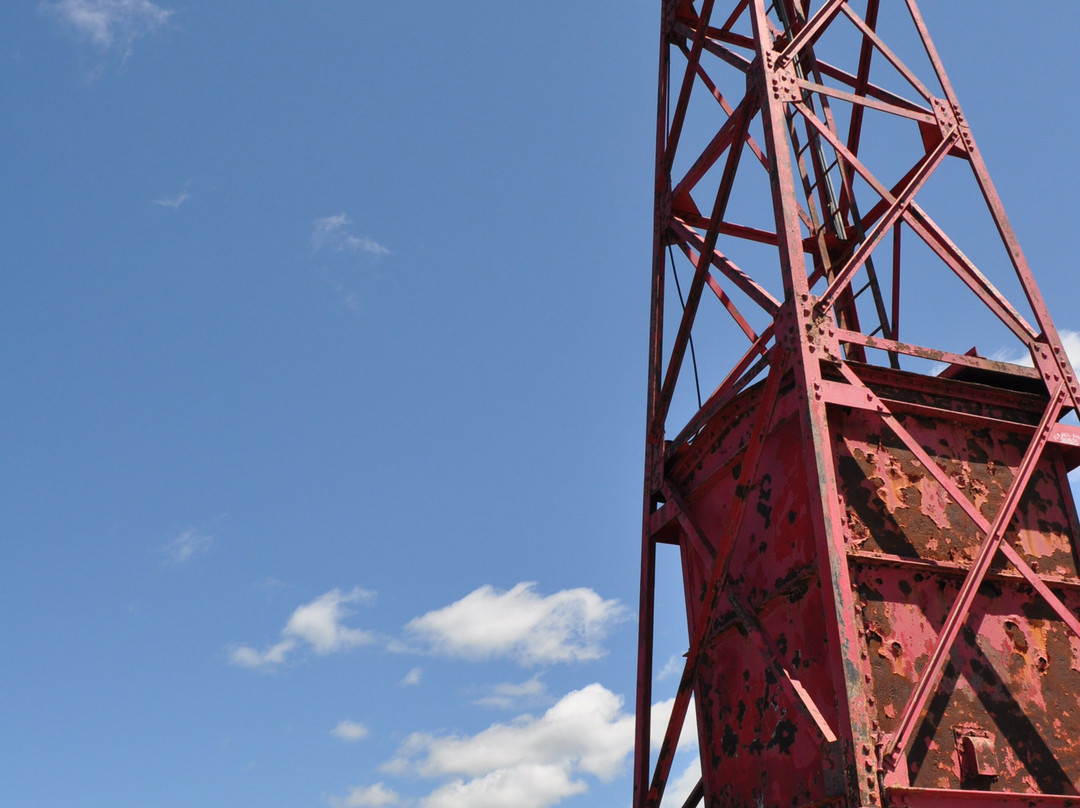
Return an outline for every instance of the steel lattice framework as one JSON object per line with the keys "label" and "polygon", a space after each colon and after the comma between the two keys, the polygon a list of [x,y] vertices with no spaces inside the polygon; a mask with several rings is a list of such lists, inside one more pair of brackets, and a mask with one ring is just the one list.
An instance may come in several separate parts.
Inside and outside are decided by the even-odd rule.
{"label": "steel lattice framework", "polygon": [[[640,613],[634,807],[659,806],[691,700],[697,713],[703,777],[685,804],[734,805],[1077,805],[1080,663],[1076,513],[1064,474],[1079,462],[1080,430],[1060,420],[1079,405],[1076,377],[914,0],[664,0],[662,7]],[[683,569],[690,644],[670,721],[654,767],[649,753],[657,547],[676,544]],[[917,332],[919,305],[937,300],[948,287],[1000,326],[1030,363],[995,361],[959,346],[901,337],[901,313]],[[989,267],[976,265],[923,206],[935,177],[965,163],[975,209],[997,241]],[[698,378],[697,353],[730,353],[695,405],[687,392]],[[1066,693],[1049,705],[1051,680]],[[669,294],[681,271],[690,286]],[[1012,303],[998,287],[1019,290]],[[900,43],[919,56],[900,58]]]}

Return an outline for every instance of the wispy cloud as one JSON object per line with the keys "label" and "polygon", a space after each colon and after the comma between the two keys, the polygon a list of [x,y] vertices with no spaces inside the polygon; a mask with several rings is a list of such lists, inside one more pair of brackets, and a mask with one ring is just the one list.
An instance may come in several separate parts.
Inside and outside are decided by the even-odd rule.
{"label": "wispy cloud", "polygon": [[42,2],[41,7],[57,17],[62,23],[78,37],[103,52],[116,52],[125,57],[130,54],[133,44],[139,39],[153,33],[166,24],[172,12],[157,5],[149,0],[60,0],[56,2]]}
{"label": "wispy cloud", "polygon": [[346,626],[342,623],[352,612],[347,605],[374,599],[374,592],[357,587],[347,593],[335,588],[306,604],[299,606],[292,614],[281,631],[282,640],[261,651],[248,645],[234,646],[230,652],[230,663],[241,667],[258,668],[272,667],[284,663],[295,650],[307,644],[317,655],[324,655],[372,643],[375,638],[371,632]]}
{"label": "wispy cloud", "polygon": [[397,793],[385,787],[382,781],[370,786],[359,786],[351,788],[345,796],[331,796],[328,801],[333,808],[379,808],[401,804],[401,799]]}
{"label": "wispy cloud", "polygon": [[1065,329],[1060,331],[1059,335],[1062,341],[1063,346],[1069,358],[1075,369],[1077,365],[1080,365],[1080,332]]}
{"label": "wispy cloud", "polygon": [[233,648],[230,653],[230,663],[240,667],[256,668],[271,667],[284,663],[288,655],[297,645],[295,639],[287,638],[261,651],[251,647],[242,645]]}
{"label": "wispy cloud", "polygon": [[540,679],[538,674],[523,682],[517,683],[508,682],[496,684],[489,694],[472,702],[480,706],[494,707],[500,709],[510,709],[519,708],[524,705],[538,703],[547,700],[548,694],[546,686]]}
{"label": "wispy cloud", "polygon": [[325,249],[340,252],[361,252],[374,256],[389,255],[389,249],[368,236],[361,236],[354,233],[352,223],[345,212],[336,215],[315,219],[312,228],[311,242],[313,250],[317,252]]}
{"label": "wispy cloud", "polygon": [[[1075,369],[1080,363],[1080,332],[1067,329],[1060,329],[1059,334],[1064,349]],[[990,358],[999,361],[1031,367],[1033,363],[1030,353],[1012,348],[1004,348],[993,354]]]}
{"label": "wispy cloud", "polygon": [[422,669],[419,667],[413,667],[405,676],[401,681],[402,686],[414,686],[419,685],[422,677]]}
{"label": "wispy cloud", "polygon": [[661,681],[675,674],[681,674],[685,666],[685,659],[678,655],[673,655],[668,660],[660,671],[656,674],[655,679]]}
{"label": "wispy cloud", "polygon": [[275,594],[285,591],[295,589],[295,585],[270,576],[263,579],[255,583],[255,587],[269,594]]}
{"label": "wispy cloud", "polygon": [[369,729],[361,723],[349,720],[343,720],[337,724],[331,732],[334,737],[347,742],[353,742],[361,740],[369,735]]}
{"label": "wispy cloud", "polygon": [[183,187],[179,193],[172,197],[164,195],[153,200],[153,204],[162,207],[176,210],[190,198],[189,191],[190,183],[185,183]]}
{"label": "wispy cloud", "polygon": [[186,563],[196,556],[208,552],[214,544],[213,536],[201,532],[194,528],[188,528],[180,533],[171,541],[159,549],[164,555],[164,563],[175,566],[181,565]]}
{"label": "wispy cloud", "polygon": [[484,585],[453,604],[415,618],[406,625],[406,632],[437,653],[479,660],[497,657],[509,657],[524,665],[592,660],[600,658],[605,652],[600,643],[614,624],[625,618],[626,610],[618,601],[603,599],[591,589],[583,588],[564,590],[545,597],[536,592],[534,583],[524,582],[505,592]]}

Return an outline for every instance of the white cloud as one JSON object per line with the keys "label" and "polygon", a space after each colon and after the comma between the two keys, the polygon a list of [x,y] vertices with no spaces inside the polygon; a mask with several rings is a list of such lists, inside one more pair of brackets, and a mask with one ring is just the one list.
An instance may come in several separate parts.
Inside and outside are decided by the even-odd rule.
{"label": "white cloud", "polygon": [[[672,805],[683,805],[701,777],[700,757],[695,757],[679,777],[670,783],[665,790],[665,797],[672,797]],[[665,798],[665,805],[670,801]]]}
{"label": "white cloud", "polygon": [[42,7],[54,14],[80,38],[85,40],[102,51],[116,50],[127,56],[136,40],[153,33],[166,24],[172,12],[163,8],[148,0],[60,0],[53,3],[43,3]]}
{"label": "white cloud", "polygon": [[328,801],[333,808],[378,808],[382,806],[389,806],[401,804],[401,800],[398,794],[392,790],[385,787],[382,781],[367,787],[359,786],[351,788],[344,797],[331,796]]}
{"label": "white cloud", "polygon": [[341,740],[348,742],[354,742],[365,738],[369,733],[368,728],[361,723],[349,720],[343,720],[337,724],[330,733]]}
{"label": "white cloud", "polygon": [[312,645],[316,653],[321,655],[373,642],[374,637],[370,632],[344,627],[341,621],[352,612],[345,605],[373,598],[375,593],[357,588],[346,594],[337,589],[331,590],[315,600],[296,609],[283,629],[283,635],[300,638]]}
{"label": "white cloud", "polygon": [[419,667],[414,667],[408,672],[400,683],[405,686],[414,686],[419,685],[422,675],[422,669]]}
{"label": "white cloud", "polygon": [[600,658],[605,653],[600,643],[614,623],[625,617],[626,610],[617,600],[604,600],[591,589],[581,588],[561,591],[546,597],[535,593],[535,583],[521,583],[505,593],[486,585],[450,605],[415,618],[406,625],[406,631],[417,637],[438,653],[478,660],[501,656],[513,657],[522,665],[590,660]]}
{"label": "white cloud", "polygon": [[[650,745],[655,750],[660,750],[675,700],[673,697],[665,701],[654,703],[651,708],[650,721]],[[680,750],[690,748],[696,745],[698,740],[695,709],[693,699],[691,699],[676,748]]]}
{"label": "white cloud", "polygon": [[153,204],[161,207],[170,208],[175,211],[185,202],[190,198],[188,191],[189,184],[185,183],[183,189],[176,195],[172,197],[162,196],[154,200]]}
{"label": "white cloud", "polygon": [[672,655],[659,672],[655,676],[656,681],[661,681],[673,675],[677,674],[681,676],[685,667],[686,661],[684,657],[677,655]]}
{"label": "white cloud", "polygon": [[1075,370],[1077,365],[1080,365],[1080,332],[1069,330],[1061,330],[1059,333],[1063,346]]}
{"label": "white cloud", "polygon": [[389,255],[389,249],[367,236],[358,236],[352,232],[352,223],[345,212],[337,215],[314,219],[311,240],[313,249],[317,252],[325,248],[341,252],[363,252],[374,256]]}
{"label": "white cloud", "polygon": [[[415,733],[399,748],[396,757],[383,766],[384,771],[401,776],[409,775],[443,781],[418,803],[421,808],[497,808],[510,805],[525,808],[547,808],[570,796],[588,791],[589,776],[609,782],[625,772],[634,744],[634,715],[623,710],[623,699],[596,682],[567,694],[541,716],[522,715],[507,723],[497,723],[474,735]],[[660,737],[674,699],[654,705],[651,713],[654,724],[660,723]],[[695,735],[691,712],[681,748],[692,748]],[[534,691],[536,677],[511,688]],[[692,777],[688,771],[672,787],[677,790]]]}
{"label": "white cloud", "polygon": [[208,552],[215,542],[212,536],[201,532],[193,528],[188,528],[175,537],[172,541],[160,548],[161,552],[165,555],[165,563],[172,565],[180,565],[186,563],[195,556]]}
{"label": "white cloud", "polygon": [[273,577],[267,577],[255,583],[255,587],[261,589],[270,594],[274,594],[278,592],[295,588],[295,585],[285,582]]}
{"label": "white cloud", "polygon": [[[1080,332],[1067,329],[1061,329],[1058,335],[1074,369],[1080,364]],[[1029,352],[1006,348],[998,351],[990,357],[995,360],[1030,367],[1034,365]]]}
{"label": "white cloud", "polygon": [[236,646],[230,652],[230,663],[239,667],[255,668],[273,666],[283,663],[288,655],[296,646],[295,640],[286,639],[262,651],[246,646]]}
{"label": "white cloud", "polygon": [[[587,773],[608,781],[617,774],[633,746],[634,717],[622,711],[622,699],[599,684],[592,684],[564,696],[541,717],[522,716],[509,724],[496,724],[472,737],[440,736],[418,733],[410,737],[387,769],[393,771],[411,771],[430,778],[453,776],[470,778],[469,783],[462,780],[436,792],[441,800],[453,794],[483,794],[488,801],[482,804],[518,804],[514,796],[522,782],[528,782],[540,793],[561,793],[569,783],[575,792],[583,790],[583,784],[572,782],[573,775]],[[549,784],[550,789],[535,781],[538,776]],[[454,802],[435,802],[434,805],[454,805]],[[558,800],[549,800],[535,805],[549,805]],[[507,790],[499,803],[499,789]]]}
{"label": "white cloud", "polygon": [[[1058,334],[1075,372],[1080,366],[1080,332],[1067,329],[1061,329]],[[991,357],[996,360],[1031,367],[1034,363],[1029,353],[1021,353],[1015,350],[1001,349]],[[1068,473],[1068,478],[1073,487],[1075,496],[1080,497],[1080,467]],[[1065,417],[1064,422],[1076,424],[1078,413],[1072,412]]]}
{"label": "white cloud", "polygon": [[375,639],[372,633],[360,629],[345,627],[342,621],[352,613],[347,604],[373,599],[374,593],[357,587],[347,593],[334,589],[295,610],[281,632],[283,639],[263,651],[244,645],[234,647],[230,652],[230,663],[242,667],[256,668],[274,666],[285,662],[291,652],[298,648],[301,642],[308,644],[316,654],[323,655],[371,643]]}
{"label": "white cloud", "polygon": [[563,798],[587,791],[587,785],[581,781],[573,781],[564,767],[556,765],[526,764],[512,768],[496,770],[484,776],[468,781],[457,779],[437,789],[419,804],[424,808],[504,808],[509,805],[518,808],[543,808],[560,802]]}
{"label": "white cloud", "polygon": [[475,705],[494,707],[502,709],[511,709],[525,703],[541,701],[547,698],[548,693],[545,684],[540,680],[539,674],[521,683],[504,683],[496,684],[489,695],[482,697],[474,702]]}

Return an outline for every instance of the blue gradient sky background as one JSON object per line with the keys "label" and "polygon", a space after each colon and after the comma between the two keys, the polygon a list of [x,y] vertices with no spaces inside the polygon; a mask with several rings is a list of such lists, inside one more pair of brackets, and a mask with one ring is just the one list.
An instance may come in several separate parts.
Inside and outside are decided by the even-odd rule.
{"label": "blue gradient sky background", "polygon": [[[0,6],[0,242],[4,255],[0,303],[0,441],[5,471],[0,501],[0,801],[11,806],[143,808],[202,806],[626,806],[629,801],[658,11],[656,2],[207,2],[203,0],[9,0]],[[1080,26],[1070,2],[1042,2],[1038,16],[1008,3],[932,2],[923,10],[1060,329],[1079,329],[1072,236],[1076,228],[1075,53],[1066,48]],[[679,678],[667,661],[686,651],[677,588],[660,597],[657,699],[671,695]],[[692,764],[688,746],[675,773]]]}

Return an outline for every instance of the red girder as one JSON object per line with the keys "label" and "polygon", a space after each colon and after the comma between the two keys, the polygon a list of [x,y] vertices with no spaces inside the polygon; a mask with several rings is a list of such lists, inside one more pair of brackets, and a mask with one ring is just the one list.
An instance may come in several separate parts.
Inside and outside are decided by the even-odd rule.
{"label": "red girder", "polygon": [[[901,54],[879,22],[879,0],[663,0],[660,38],[649,382],[642,541],[634,808],[657,808],[663,799],[691,698],[696,700],[702,777],[683,806],[1002,806],[1080,808],[1080,707],[1069,694],[1080,690],[1080,525],[1065,474],[1080,462],[1080,428],[1059,423],[1065,413],[1080,410],[1076,377],[914,0],[905,0],[918,50]],[[649,750],[657,546],[679,545],[690,639],[685,666],[655,767]],[[990,268],[978,266],[928,213],[924,196],[948,159],[967,162],[988,224],[1000,238],[1000,259]],[[919,313],[937,289],[907,280],[915,270],[961,281],[970,311],[992,316],[1034,367],[990,359],[949,343],[949,329]],[[730,351],[706,401],[685,412],[683,358],[696,332],[698,351]],[[694,275],[674,333],[665,338],[667,256],[688,265]],[[897,171],[893,145],[867,136],[870,115],[893,131],[912,161]],[[715,130],[703,132],[691,113],[698,102],[724,117]],[[1000,291],[1003,266],[1022,295],[1012,302]],[[772,210],[768,221],[756,221],[746,199]],[[886,282],[872,269],[878,253]],[[713,202],[706,217],[696,199]],[[906,336],[900,328],[902,285]]]}

